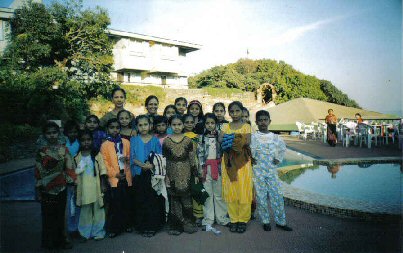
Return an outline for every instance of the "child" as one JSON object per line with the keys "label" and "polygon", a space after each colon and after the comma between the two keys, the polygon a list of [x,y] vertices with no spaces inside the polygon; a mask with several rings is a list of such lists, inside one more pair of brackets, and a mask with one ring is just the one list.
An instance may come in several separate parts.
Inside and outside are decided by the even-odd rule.
{"label": "child", "polygon": [[65,232],[65,211],[67,198],[66,187],[67,183],[74,183],[76,176],[74,172],[74,167],[71,156],[67,148],[63,145],[59,143],[59,126],[53,122],[48,122],[43,128],[43,134],[47,144],[39,149],[36,158],[36,163],[35,170],[37,198],[41,202],[42,224],[42,248],[53,249],[61,248],[68,249],[72,248],[72,244],[67,240]]}
{"label": "child", "polygon": [[85,129],[87,129],[92,133],[93,137],[93,142],[94,152],[99,152],[102,144],[105,141],[106,137],[106,133],[100,129],[100,122],[99,118],[95,115],[90,115],[86,117],[85,124]]}
{"label": "child", "polygon": [[121,110],[117,115],[117,119],[118,119],[121,126],[121,130],[120,133],[121,137],[125,139],[130,141],[130,139],[131,137],[136,135],[136,130],[132,128],[131,124],[133,119],[132,115],[129,111],[125,110]]}
{"label": "child", "polygon": [[174,132],[174,133],[166,138],[162,148],[163,154],[166,158],[167,180],[167,184],[170,203],[169,224],[170,226],[168,234],[173,235],[179,235],[183,231],[187,233],[193,233],[197,231],[197,228],[192,221],[192,208],[191,185],[191,180],[197,173],[197,169],[195,161],[195,151],[193,148],[192,140],[182,134],[184,126],[182,116],[176,115],[170,119],[170,123]]}
{"label": "child", "polygon": [[[67,187],[67,230],[70,237],[74,237],[78,236],[78,225],[80,214],[80,208],[76,206],[76,193],[74,184],[68,184]],[[63,132],[66,137],[66,146],[68,149],[71,156],[74,157],[76,156],[79,150],[80,146],[78,139],[79,125],[74,121],[70,120],[65,123],[64,130]]]}
{"label": "child", "polygon": [[[179,113],[176,108],[175,105],[169,105],[165,107],[164,111],[163,116],[166,117],[168,121],[174,115],[179,114]],[[167,124],[167,134],[172,134],[173,132],[172,128]]]}
{"label": "child", "polygon": [[[184,136],[188,137],[188,138],[192,139],[195,152],[195,156],[196,154],[198,143],[199,137],[198,139],[198,134],[194,133],[194,132],[195,125],[194,116],[190,114],[187,114],[183,116],[184,124]],[[192,201],[193,205],[193,214],[196,219],[196,225],[201,226],[202,226],[203,212],[203,205],[202,205],[198,203],[193,199]],[[196,164],[198,164],[197,160],[197,156],[195,157],[196,161]],[[195,178],[191,180],[196,180],[196,178]]]}
{"label": "child", "polygon": [[183,116],[185,114],[187,107],[187,102],[186,98],[182,97],[178,97],[177,99],[176,97],[174,104],[177,110],[178,114]]}
{"label": "child", "polygon": [[107,122],[107,131],[108,135],[105,142],[101,145],[101,151],[107,171],[110,187],[110,204],[108,217],[109,231],[109,237],[113,238],[123,231],[132,232],[129,216],[130,203],[129,194],[132,184],[132,177],[129,165],[130,148],[130,144],[128,140],[121,138],[120,133],[120,126],[119,122],[115,117]]}
{"label": "child", "polygon": [[202,108],[202,104],[197,100],[194,100],[189,103],[189,104],[187,113],[192,115],[194,118],[195,123],[194,132],[197,134],[202,134],[204,130],[204,116]]}
{"label": "child", "polygon": [[219,139],[224,151],[222,166],[223,170],[222,175],[223,192],[222,193],[224,199],[227,203],[229,216],[231,221],[230,226],[230,231],[235,232],[242,233],[246,231],[246,223],[250,220],[251,214],[252,192],[253,187],[252,180],[252,169],[250,159],[250,148],[249,150],[251,129],[249,124],[242,122],[242,102],[236,101],[229,104],[228,109],[232,122],[228,124],[224,124]]}
{"label": "child", "polygon": [[280,183],[277,172],[277,166],[283,159],[286,148],[284,141],[276,134],[269,132],[268,127],[271,123],[269,111],[261,110],[256,113],[256,123],[258,127],[258,131],[252,135],[251,142],[252,157],[254,158],[253,175],[254,173],[253,179],[256,190],[257,202],[258,202],[257,209],[265,231],[271,231],[270,220],[270,213],[268,207],[268,196],[269,194],[272,210],[273,208],[274,219],[276,223],[276,226],[286,231],[292,231],[292,229],[286,225],[286,222],[283,196]]}
{"label": "child", "polygon": [[213,112],[217,119],[217,130],[221,130],[224,123],[229,123],[225,118],[226,109],[224,104],[220,102],[218,102],[213,105]]}
{"label": "child", "polygon": [[204,217],[202,223],[206,231],[214,231],[212,227],[215,219],[218,224],[226,226],[229,222],[227,215],[227,206],[223,199],[221,194],[222,190],[221,173],[221,149],[218,140],[218,131],[216,130],[217,120],[216,116],[212,113],[207,113],[205,116],[205,130],[203,134],[199,136],[198,154],[199,164],[201,167],[202,175],[203,185],[209,196],[206,201],[203,207],[203,211]]}
{"label": "child", "polygon": [[130,156],[130,162],[131,172],[133,176],[133,183],[135,198],[134,202],[136,207],[135,216],[136,229],[145,237],[153,237],[157,231],[161,229],[165,221],[164,198],[153,189],[151,184],[153,164],[151,164],[147,159],[151,152],[158,154],[162,153],[160,142],[156,137],[150,134],[150,118],[146,115],[139,115],[136,119],[139,135],[132,137],[130,145],[131,149]]}
{"label": "child", "polygon": [[250,118],[250,114],[248,109],[244,107],[242,110],[242,119],[244,122],[249,124],[250,125],[251,125]]}
{"label": "child", "polygon": [[102,155],[94,150],[92,133],[88,130],[85,130],[80,133],[80,151],[74,158],[76,166],[77,182],[77,199],[76,204],[81,207],[78,229],[82,238],[82,243],[91,238],[98,240],[102,240],[105,235],[104,227],[105,221],[105,215],[103,199],[103,192],[107,189],[102,189],[101,176],[106,175],[106,169]]}
{"label": "child", "polygon": [[168,136],[167,131],[168,119],[164,116],[156,116],[154,120],[155,130],[155,136],[158,138],[161,145],[162,147],[162,144],[166,137]]}

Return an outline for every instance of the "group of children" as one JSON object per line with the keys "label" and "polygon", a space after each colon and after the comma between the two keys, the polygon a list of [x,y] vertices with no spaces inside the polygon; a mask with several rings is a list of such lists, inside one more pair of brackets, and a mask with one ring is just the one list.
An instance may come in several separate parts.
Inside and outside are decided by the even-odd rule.
{"label": "group of children", "polygon": [[[252,134],[248,111],[238,100],[227,106],[231,122],[225,120],[226,109],[223,103],[214,104],[212,113],[203,113],[202,104],[196,100],[189,102],[183,97],[177,98],[173,104],[166,107],[162,116],[157,114],[159,102],[157,96],[149,96],[144,103],[148,113],[136,117],[124,108],[126,93],[122,88],[115,88],[111,94],[115,108],[100,119],[94,115],[87,116],[83,128],[73,122],[66,122],[64,129],[65,138],[60,138],[58,125],[50,121],[43,127],[43,138],[39,139],[38,154],[36,160],[37,195],[42,207],[42,246],[46,248],[72,248],[69,235],[78,231],[82,242],[92,238],[98,240],[103,239],[107,233],[112,238],[123,232],[132,232],[133,228],[146,237],[152,237],[168,222],[168,234],[195,233],[200,225],[205,230],[220,234],[219,230],[213,227],[214,223],[228,227],[231,232],[244,233],[251,216],[252,201],[255,195],[257,202],[257,210],[265,231],[271,231],[268,203],[269,195],[276,226],[287,231],[293,230],[286,225],[284,203],[276,168],[284,156],[286,146],[279,136],[268,131],[270,116],[267,111],[258,111],[255,118],[258,130]],[[202,191],[207,193],[203,199],[194,197],[197,186],[203,185]]]}

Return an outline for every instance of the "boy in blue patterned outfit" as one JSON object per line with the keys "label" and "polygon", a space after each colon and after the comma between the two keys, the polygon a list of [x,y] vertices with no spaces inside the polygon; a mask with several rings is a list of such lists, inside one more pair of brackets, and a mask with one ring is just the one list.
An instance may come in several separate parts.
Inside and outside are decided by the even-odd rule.
{"label": "boy in blue patterned outfit", "polygon": [[292,229],[286,225],[286,221],[283,196],[277,172],[277,165],[283,160],[286,149],[286,146],[283,140],[277,135],[269,131],[268,127],[271,123],[269,111],[261,110],[256,113],[256,123],[258,127],[258,131],[252,134],[251,141],[251,148],[253,160],[253,180],[256,191],[257,203],[257,210],[263,225],[265,231],[271,231],[270,218],[270,214],[268,206],[268,196],[270,197],[270,201],[274,216],[276,226],[286,231],[292,231]]}

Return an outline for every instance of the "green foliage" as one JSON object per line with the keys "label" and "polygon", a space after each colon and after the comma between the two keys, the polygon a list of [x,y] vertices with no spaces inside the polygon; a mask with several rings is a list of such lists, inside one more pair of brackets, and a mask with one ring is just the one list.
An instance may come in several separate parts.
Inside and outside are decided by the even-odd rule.
{"label": "green foliage", "polygon": [[[274,85],[277,95],[274,99],[274,103],[283,103],[295,98],[304,97],[360,108],[354,100],[349,99],[347,95],[343,93],[334,86],[328,81],[320,80],[314,76],[306,75],[294,69],[291,65],[287,64],[283,61],[278,61],[267,59],[255,60],[245,59],[241,59],[234,63],[223,66],[216,66],[197,75],[189,78],[189,86],[192,88],[200,88],[211,87],[222,88],[226,87],[239,89],[245,91],[255,91],[264,83],[269,83]],[[266,101],[272,100],[271,90],[267,89],[265,95]]]}
{"label": "green foliage", "polygon": [[99,8],[92,10],[83,10],[81,1],[73,0],[61,3],[56,2],[49,7],[39,3],[34,3],[30,1],[20,9],[16,10],[15,15],[10,20],[11,32],[8,38],[9,42],[3,56],[0,60],[0,106],[9,110],[1,110],[0,119],[10,122],[21,123],[39,124],[48,119],[81,119],[89,110],[87,100],[92,97],[109,94],[110,90],[117,85],[109,78],[113,63],[112,42],[105,32],[110,22],[107,12]]}
{"label": "green foliage", "polygon": [[206,91],[207,91],[208,94],[214,97],[230,97],[234,94],[239,94],[243,93],[243,91],[239,89],[223,88],[216,88],[210,87],[206,87],[202,89]]}

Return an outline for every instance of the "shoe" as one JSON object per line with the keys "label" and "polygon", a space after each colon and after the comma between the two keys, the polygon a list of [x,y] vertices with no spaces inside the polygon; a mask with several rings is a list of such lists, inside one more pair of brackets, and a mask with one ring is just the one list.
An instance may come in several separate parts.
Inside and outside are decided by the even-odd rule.
{"label": "shoe", "polygon": [[104,239],[104,237],[95,237],[94,240],[96,241],[100,241]]}
{"label": "shoe", "polygon": [[84,237],[81,236],[79,239],[80,244],[81,243],[83,243],[87,242],[88,239]]}
{"label": "shoe", "polygon": [[73,244],[69,241],[68,241],[64,242],[64,243],[62,247],[64,249],[72,249],[73,248]]}
{"label": "shoe", "polygon": [[198,227],[202,227],[202,218],[197,218],[195,222],[196,226]]}
{"label": "shoe", "polygon": [[126,231],[128,233],[132,233],[133,231],[133,229],[131,228],[126,228],[125,232]]}
{"label": "shoe", "polygon": [[268,222],[267,224],[263,224],[263,227],[264,231],[271,231],[271,226]]}
{"label": "shoe", "polygon": [[236,223],[229,223],[229,231],[233,233],[237,232],[237,230],[238,224]]}
{"label": "shoe", "polygon": [[198,230],[198,229],[195,225],[191,224],[185,224],[183,229],[185,233],[191,234],[197,232]]}
{"label": "shoe", "polygon": [[110,232],[112,233],[109,233],[108,237],[111,238],[115,238],[117,235],[117,233],[116,233]]}
{"label": "shoe", "polygon": [[171,229],[171,230],[168,231],[168,234],[171,235],[179,236],[182,232],[179,232],[181,231]]}
{"label": "shoe", "polygon": [[276,224],[276,228],[277,227],[285,231],[292,231],[294,230],[290,227],[286,225],[282,225]]}
{"label": "shoe", "polygon": [[237,228],[236,232],[237,231],[239,233],[244,233],[246,230],[246,223],[242,222],[239,222]]}

